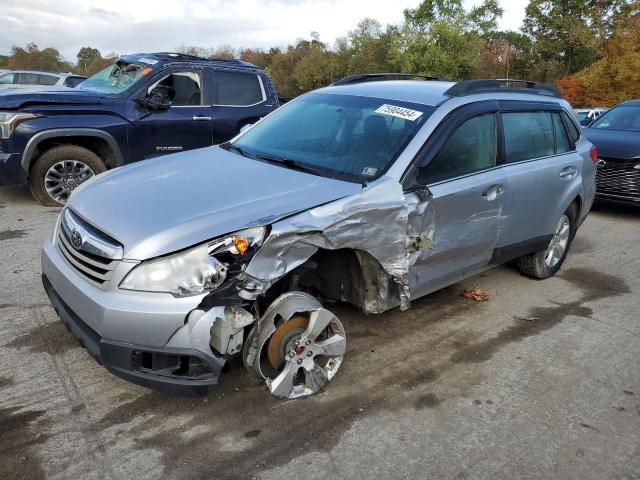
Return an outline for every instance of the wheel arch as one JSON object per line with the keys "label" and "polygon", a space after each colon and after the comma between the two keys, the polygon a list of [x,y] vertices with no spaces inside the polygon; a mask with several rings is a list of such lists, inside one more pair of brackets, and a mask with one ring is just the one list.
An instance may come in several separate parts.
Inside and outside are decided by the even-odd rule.
{"label": "wheel arch", "polygon": [[108,168],[114,168],[124,164],[124,158],[121,150],[117,142],[113,136],[102,130],[90,128],[69,128],[67,129],[54,129],[42,131],[35,134],[29,141],[26,146],[22,156],[21,163],[22,169],[29,175],[37,157],[42,153],[48,149],[55,146],[65,144],[74,144],[88,149],[100,157]]}

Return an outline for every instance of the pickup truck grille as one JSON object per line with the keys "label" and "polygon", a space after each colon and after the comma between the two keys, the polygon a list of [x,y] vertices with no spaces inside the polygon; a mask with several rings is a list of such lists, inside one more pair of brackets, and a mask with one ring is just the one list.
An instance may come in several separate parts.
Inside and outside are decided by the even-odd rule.
{"label": "pickup truck grille", "polygon": [[640,197],[640,168],[635,167],[640,165],[640,161],[636,160],[632,161],[606,158],[602,158],[607,164],[597,167],[596,178],[596,187],[597,193],[608,194],[629,197]]}
{"label": "pickup truck grille", "polygon": [[[57,234],[56,245],[62,256],[68,265],[72,268],[82,277],[90,283],[98,288],[105,289],[114,271],[120,262],[118,258],[112,258],[88,251],[84,248],[84,243],[79,247],[74,246],[72,236],[78,233],[79,230],[83,232],[83,236],[87,236],[91,228],[85,224],[76,216],[65,210]],[[105,242],[104,237],[92,236],[93,240],[98,239],[104,246]],[[115,250],[122,248],[117,245],[109,245]],[[72,222],[73,226],[68,225]]]}

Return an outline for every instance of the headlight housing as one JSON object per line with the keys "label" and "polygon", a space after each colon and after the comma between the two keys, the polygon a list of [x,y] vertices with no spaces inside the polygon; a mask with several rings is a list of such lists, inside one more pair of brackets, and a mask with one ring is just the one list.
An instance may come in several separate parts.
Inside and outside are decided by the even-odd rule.
{"label": "headlight housing", "polygon": [[245,265],[262,243],[265,233],[265,227],[254,227],[236,232],[184,251],[153,260],[145,261],[133,268],[120,284],[121,289],[138,291],[170,293],[176,297],[185,297],[201,294],[215,289],[224,283],[230,271],[238,272],[237,264]]}
{"label": "headlight housing", "polygon": [[4,139],[8,139],[19,123],[32,118],[36,118],[36,115],[31,113],[5,112],[0,112],[0,138]]}

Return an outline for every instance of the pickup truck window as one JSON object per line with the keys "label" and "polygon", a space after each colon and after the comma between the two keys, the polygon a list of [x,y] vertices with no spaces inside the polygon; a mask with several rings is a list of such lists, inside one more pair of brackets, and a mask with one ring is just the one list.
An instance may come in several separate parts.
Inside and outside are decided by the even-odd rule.
{"label": "pickup truck window", "polygon": [[166,76],[148,88],[147,93],[151,92],[158,85],[169,87],[173,91],[172,106],[193,106],[202,105],[202,98],[201,77],[197,72],[191,71],[186,71],[182,72],[174,72]]}
{"label": "pickup truck window", "polygon": [[245,73],[235,72],[217,71],[215,74],[217,90],[217,105],[236,106],[247,106],[257,104],[264,100],[263,90],[257,75]]}

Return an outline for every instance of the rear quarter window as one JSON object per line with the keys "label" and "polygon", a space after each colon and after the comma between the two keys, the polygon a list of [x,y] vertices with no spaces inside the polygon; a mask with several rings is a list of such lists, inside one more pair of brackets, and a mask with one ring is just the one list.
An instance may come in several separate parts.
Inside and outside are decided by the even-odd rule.
{"label": "rear quarter window", "polygon": [[260,82],[258,76],[255,74],[235,72],[216,71],[214,75],[216,80],[217,100],[217,105],[240,106],[247,106],[259,103],[264,99]]}
{"label": "rear quarter window", "polygon": [[51,75],[40,74],[39,77],[39,84],[42,85],[54,85],[59,81],[58,77]]}
{"label": "rear quarter window", "polygon": [[510,163],[554,155],[554,137],[551,113],[546,111],[534,111],[532,112],[510,112],[502,113],[506,162]]}
{"label": "rear quarter window", "polygon": [[81,83],[86,79],[83,77],[69,77],[65,79],[64,86],[70,87],[73,88]]}

